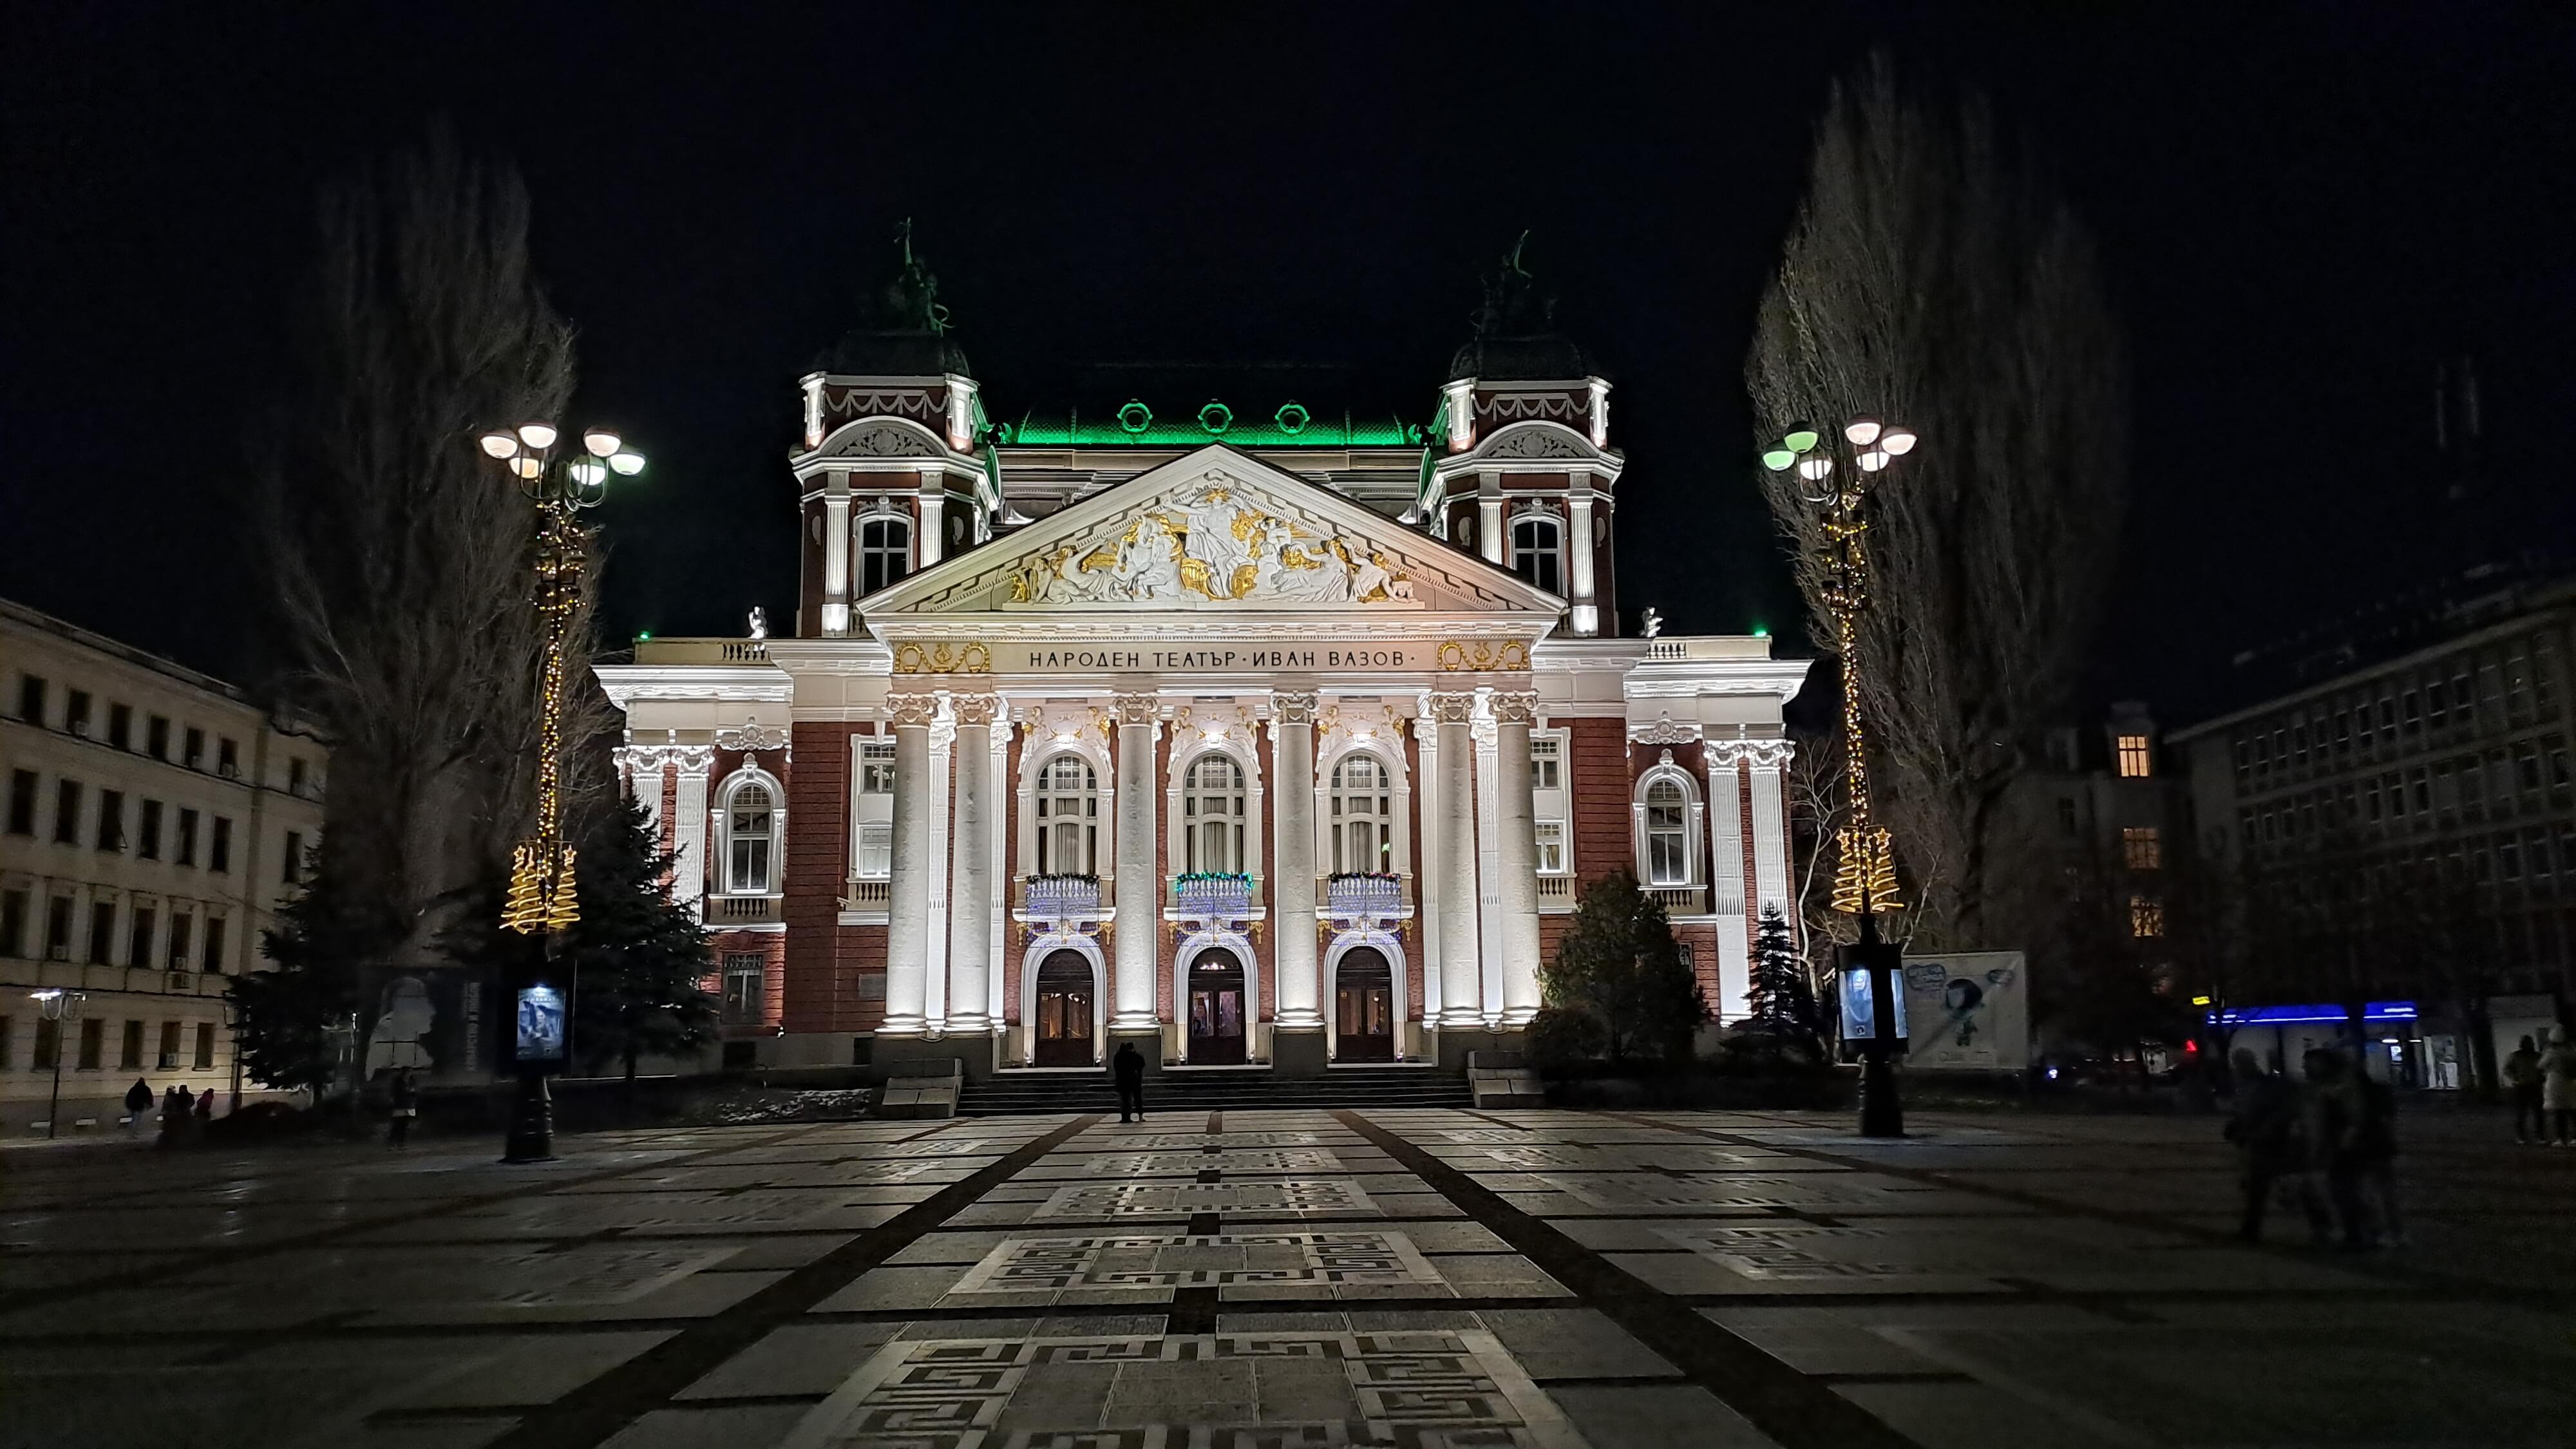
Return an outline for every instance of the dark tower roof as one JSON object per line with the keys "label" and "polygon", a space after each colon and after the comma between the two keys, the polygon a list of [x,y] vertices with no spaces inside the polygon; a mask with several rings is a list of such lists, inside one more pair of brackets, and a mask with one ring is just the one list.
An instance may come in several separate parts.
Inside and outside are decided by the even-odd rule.
{"label": "dark tower roof", "polygon": [[973,375],[965,354],[951,335],[948,309],[937,300],[937,278],[914,252],[911,221],[907,218],[898,235],[903,263],[896,277],[882,289],[861,295],[862,321],[816,360],[818,371],[868,376],[906,376]]}
{"label": "dark tower roof", "polygon": [[1446,376],[1451,381],[1471,377],[1489,380],[1560,380],[1597,375],[1597,367],[1588,353],[1554,326],[1555,297],[1539,292],[1521,259],[1529,234],[1524,231],[1486,279],[1471,338],[1454,354]]}

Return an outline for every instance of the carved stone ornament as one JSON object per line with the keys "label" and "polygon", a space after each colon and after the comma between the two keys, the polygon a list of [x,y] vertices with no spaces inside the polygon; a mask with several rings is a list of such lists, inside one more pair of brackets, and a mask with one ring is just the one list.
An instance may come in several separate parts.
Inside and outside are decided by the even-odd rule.
{"label": "carved stone ornament", "polygon": [[719,729],[716,735],[717,744],[723,749],[747,754],[788,748],[789,737],[785,729],[753,723],[737,728]]}
{"label": "carved stone ornament", "polygon": [[1158,696],[1151,694],[1121,694],[1113,696],[1111,714],[1118,727],[1152,726],[1158,723],[1160,703]]}
{"label": "carved stone ornament", "polygon": [[1696,722],[1676,723],[1666,711],[1650,724],[1630,726],[1629,737],[1634,742],[1659,745],[1672,745],[1696,742],[1702,739],[1702,727]]}
{"label": "carved stone ornament", "polygon": [[1527,427],[1508,431],[1493,441],[1479,456],[1487,459],[1585,460],[1594,456],[1590,450],[1553,428]]}
{"label": "carved stone ornament", "polygon": [[882,391],[853,388],[827,389],[822,394],[823,408],[831,417],[852,418],[889,415],[912,417],[927,420],[945,420],[946,396],[917,390]]}
{"label": "carved stone ornament", "polygon": [[1744,756],[1756,770],[1777,770],[1785,767],[1794,756],[1794,743],[1784,739],[1769,740],[1749,740],[1744,742]]}
{"label": "carved stone ornament", "polygon": [[1313,692],[1277,692],[1271,696],[1275,724],[1313,726],[1317,722],[1320,700],[1319,695]]}
{"label": "carved stone ornament", "polygon": [[1445,640],[1436,645],[1435,656],[1439,670],[1443,672],[1526,672],[1530,670],[1529,645],[1519,639],[1477,640]]}
{"label": "carved stone ornament", "polygon": [[1520,420],[1547,419],[1566,421],[1589,420],[1589,401],[1560,392],[1540,393],[1517,393],[1503,392],[1479,398],[1476,409],[1479,419],[1498,425]]}
{"label": "carved stone ornament", "polygon": [[1533,721],[1537,706],[1537,695],[1533,692],[1498,692],[1490,696],[1490,709],[1497,723],[1527,725]]}
{"label": "carved stone ornament", "polygon": [[998,696],[989,694],[960,694],[953,697],[952,706],[959,726],[983,726],[991,724],[1000,712],[1001,702]]}
{"label": "carved stone ornament", "polygon": [[1270,513],[1240,493],[1235,479],[1211,470],[1198,484],[1078,544],[1066,543],[1024,562],[1010,580],[1008,598],[1014,604],[1259,600],[1298,604],[1387,603],[1412,600],[1415,587],[1386,554],[1354,534],[1319,534],[1304,524]]}
{"label": "carved stone ornament", "polygon": [[866,458],[934,458],[940,456],[940,450],[913,429],[892,425],[859,428],[834,448],[833,455]]}
{"label": "carved stone ornament", "polygon": [[1431,716],[1436,724],[1470,724],[1474,721],[1476,696],[1470,692],[1433,692],[1426,696]]}
{"label": "carved stone ornament", "polygon": [[896,674],[988,674],[992,672],[990,652],[985,644],[970,641],[962,644],[944,640],[926,644],[915,642],[899,643],[893,650],[892,672]]}
{"label": "carved stone ornament", "polygon": [[926,728],[934,722],[938,713],[938,701],[936,696],[927,694],[889,694],[886,701],[890,721],[895,728],[917,727]]}

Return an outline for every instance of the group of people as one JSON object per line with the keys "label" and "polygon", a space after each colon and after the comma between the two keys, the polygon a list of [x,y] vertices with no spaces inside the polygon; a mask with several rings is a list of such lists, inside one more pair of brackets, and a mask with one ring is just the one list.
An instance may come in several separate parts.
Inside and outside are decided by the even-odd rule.
{"label": "group of people", "polygon": [[2321,1047],[2306,1052],[2301,1080],[2271,1070],[2253,1050],[2240,1048],[2230,1057],[2236,1074],[2234,1106],[2226,1131],[2243,1158],[2244,1205],[2239,1234],[2249,1242],[2261,1241],[2264,1215],[2276,1191],[2295,1197],[2317,1246],[2339,1245],[2354,1250],[2403,1245],[2406,1241],[2395,1184],[2395,1093],[2346,1052]]}
{"label": "group of people", "polygon": [[2576,1146],[2576,1045],[2563,1025],[2548,1029],[2549,1046],[2543,1050],[2532,1035],[2521,1036],[2517,1050],[2507,1056],[2501,1070],[2513,1099],[2515,1137],[2518,1143],[2537,1144],[2553,1141],[2561,1147]]}
{"label": "group of people", "polygon": [[[177,1141],[193,1131],[200,1131],[211,1121],[215,1095],[211,1089],[201,1093],[193,1093],[185,1085],[172,1085],[161,1094],[158,1121],[161,1140],[165,1142]],[[128,1090],[124,1099],[130,1125],[140,1125],[155,1100],[147,1082],[139,1078]]]}

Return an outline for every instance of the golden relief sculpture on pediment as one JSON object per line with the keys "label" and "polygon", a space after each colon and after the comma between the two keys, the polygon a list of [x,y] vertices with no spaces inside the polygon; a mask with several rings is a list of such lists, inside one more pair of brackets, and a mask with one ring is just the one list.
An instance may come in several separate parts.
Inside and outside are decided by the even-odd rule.
{"label": "golden relief sculpture on pediment", "polygon": [[1135,515],[1122,530],[1084,544],[1063,544],[1024,561],[1010,578],[1008,598],[1012,604],[1076,604],[1115,602],[1268,601],[1292,604],[1405,603],[1414,599],[1414,584],[1383,551],[1351,533],[1323,534],[1239,496],[1225,474],[1211,472],[1198,486]]}

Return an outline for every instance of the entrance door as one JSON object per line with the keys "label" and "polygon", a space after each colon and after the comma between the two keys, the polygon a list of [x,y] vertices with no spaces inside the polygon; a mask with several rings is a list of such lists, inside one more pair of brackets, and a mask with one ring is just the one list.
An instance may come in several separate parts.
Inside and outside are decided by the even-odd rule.
{"label": "entrance door", "polygon": [[1245,1060],[1245,976],[1241,964],[1229,951],[1211,948],[1196,960],[1189,974],[1189,1032],[1188,1059],[1193,1063],[1211,1064],[1240,1063]]}
{"label": "entrance door", "polygon": [[1040,1066],[1090,1066],[1097,1062],[1093,1039],[1094,1009],[1094,976],[1088,960],[1078,952],[1058,949],[1040,964],[1036,988],[1034,1064]]}
{"label": "entrance door", "polygon": [[1384,955],[1374,948],[1356,947],[1342,955],[1335,973],[1336,1061],[1392,1061],[1394,1057],[1394,1010],[1391,969]]}

